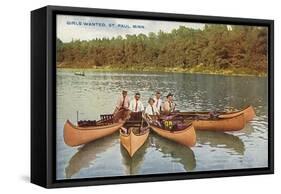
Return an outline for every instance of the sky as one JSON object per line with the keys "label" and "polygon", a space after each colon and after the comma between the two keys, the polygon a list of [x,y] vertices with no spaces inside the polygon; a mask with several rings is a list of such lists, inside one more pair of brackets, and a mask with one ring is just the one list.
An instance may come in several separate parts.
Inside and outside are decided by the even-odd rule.
{"label": "sky", "polygon": [[158,33],[160,30],[164,32],[170,32],[174,29],[184,26],[191,28],[198,29],[203,29],[205,24],[201,23],[192,23],[168,21],[147,20],[116,18],[95,17],[81,16],[61,15],[57,15],[57,37],[64,42],[69,42],[73,40],[90,40],[98,38],[110,38],[119,36],[125,37],[126,34],[140,34],[140,33],[148,35],[151,32]]}

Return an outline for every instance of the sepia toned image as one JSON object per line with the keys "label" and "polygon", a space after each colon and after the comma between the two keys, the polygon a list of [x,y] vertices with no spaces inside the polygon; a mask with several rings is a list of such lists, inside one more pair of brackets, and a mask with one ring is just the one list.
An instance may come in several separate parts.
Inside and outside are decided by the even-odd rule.
{"label": "sepia toned image", "polygon": [[139,175],[182,173],[199,172],[240,169],[268,168],[268,28],[259,26],[184,22],[69,15],[56,15],[56,162],[56,180]]}

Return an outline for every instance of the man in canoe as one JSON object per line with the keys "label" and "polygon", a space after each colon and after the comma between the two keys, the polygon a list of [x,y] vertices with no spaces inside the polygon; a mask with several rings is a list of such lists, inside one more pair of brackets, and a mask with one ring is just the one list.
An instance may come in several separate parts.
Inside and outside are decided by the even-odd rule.
{"label": "man in canoe", "polygon": [[123,90],[122,93],[122,95],[120,95],[117,101],[115,109],[113,113],[114,114],[123,109],[128,110],[129,110],[130,103],[127,90]]}
{"label": "man in canoe", "polygon": [[155,100],[153,98],[149,98],[148,102],[148,106],[146,107],[145,112],[146,117],[150,120],[152,120],[151,116],[156,116],[160,115],[158,110],[156,106],[155,105]]}
{"label": "man in canoe", "polygon": [[166,97],[167,98],[165,102],[164,103],[163,108],[163,112],[164,114],[168,114],[174,111],[175,109],[175,103],[173,101],[173,94],[169,93]]}
{"label": "man in canoe", "polygon": [[161,108],[162,102],[161,95],[160,91],[156,91],[156,93],[154,99],[154,104],[158,111],[159,112],[161,112]]}
{"label": "man in canoe", "polygon": [[113,121],[115,122],[119,122],[123,120],[127,119],[130,113],[129,107],[130,103],[127,90],[123,90],[122,93],[118,99],[115,109],[113,113]]}
{"label": "man in canoe", "polygon": [[144,107],[141,101],[140,100],[140,94],[141,93],[137,92],[134,97],[134,98],[130,103],[130,107],[129,109],[133,112],[140,112],[144,110]]}

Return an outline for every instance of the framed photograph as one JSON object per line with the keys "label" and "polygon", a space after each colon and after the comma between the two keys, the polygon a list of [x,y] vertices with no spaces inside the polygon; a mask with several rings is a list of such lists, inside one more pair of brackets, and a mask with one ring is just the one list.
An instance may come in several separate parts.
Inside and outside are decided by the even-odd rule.
{"label": "framed photograph", "polygon": [[269,20],[159,13],[50,6],[31,11],[31,159],[31,182],[48,188],[108,184],[187,179],[266,174],[274,173],[273,160],[273,74],[274,22]]}

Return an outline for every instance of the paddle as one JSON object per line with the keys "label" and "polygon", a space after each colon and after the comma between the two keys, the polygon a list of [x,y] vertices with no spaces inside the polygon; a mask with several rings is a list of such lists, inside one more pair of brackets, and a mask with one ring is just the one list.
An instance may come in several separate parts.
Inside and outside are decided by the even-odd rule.
{"label": "paddle", "polygon": [[77,116],[76,120],[77,118],[77,125],[78,127],[79,115],[79,111],[77,109],[76,114],[77,112],[76,118]]}
{"label": "paddle", "polygon": [[141,124],[139,130],[139,135],[141,133],[141,129],[143,125],[143,111],[142,113]]}

